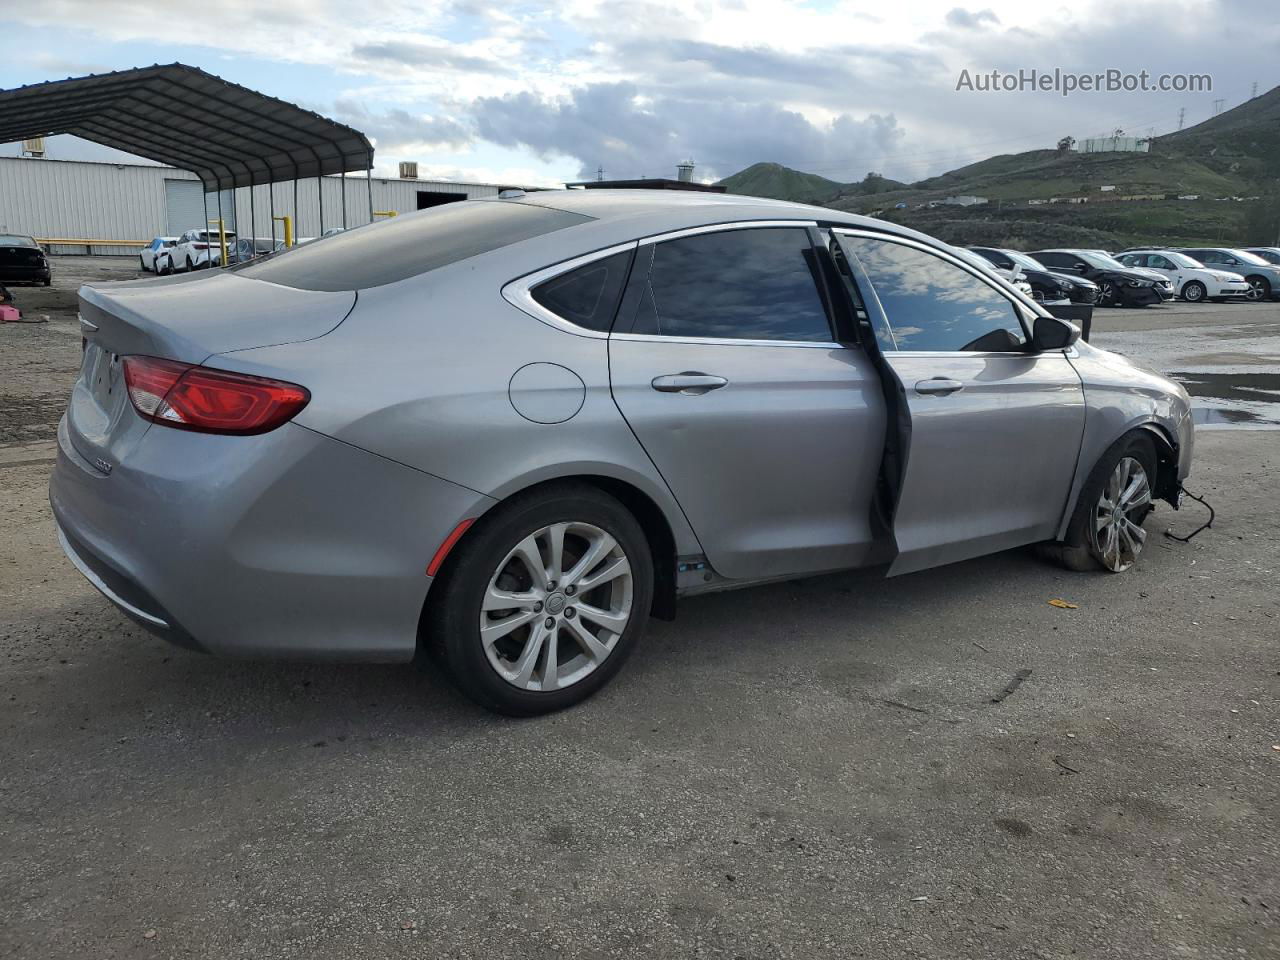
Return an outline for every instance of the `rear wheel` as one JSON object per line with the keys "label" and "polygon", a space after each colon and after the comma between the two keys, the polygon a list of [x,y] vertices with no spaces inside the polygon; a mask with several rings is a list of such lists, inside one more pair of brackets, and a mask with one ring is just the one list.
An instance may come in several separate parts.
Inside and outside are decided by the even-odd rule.
{"label": "rear wheel", "polygon": [[1189,302],[1201,302],[1206,298],[1207,290],[1204,284],[1198,281],[1191,281],[1184,285],[1182,292],[1183,299]]}
{"label": "rear wheel", "polygon": [[1120,574],[1134,565],[1144,549],[1147,535],[1142,523],[1154,508],[1152,493],[1156,480],[1157,461],[1152,439],[1136,430],[1113,444],[1099,460],[1083,486],[1064,541],[1043,545],[1043,552],[1070,570],[1084,571],[1101,569]]}
{"label": "rear wheel", "polygon": [[463,691],[480,705],[508,715],[529,716],[561,709],[587,698],[611,679],[640,640],[647,621],[653,590],[653,562],[644,533],[634,517],[615,499],[589,486],[566,485],[537,492],[502,505],[478,522],[458,546],[435,585],[425,621],[426,641]]}
{"label": "rear wheel", "polygon": [[148,272],[148,268],[144,259],[140,255],[139,260],[140,268],[141,272]]}

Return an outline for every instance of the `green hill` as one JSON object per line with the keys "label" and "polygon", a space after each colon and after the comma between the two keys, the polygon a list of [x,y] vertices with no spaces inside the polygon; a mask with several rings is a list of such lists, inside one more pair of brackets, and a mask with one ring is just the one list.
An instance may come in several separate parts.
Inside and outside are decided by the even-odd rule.
{"label": "green hill", "polygon": [[869,195],[902,188],[906,185],[872,173],[858,183],[841,183],[813,174],[801,172],[776,163],[761,162],[753,165],[719,182],[732,193],[809,203],[826,203],[842,195]]}
{"label": "green hill", "polygon": [[719,182],[731,193],[771,198],[784,198],[794,202],[821,203],[837,196],[844,185],[817,175],[801,172],[776,163],[761,162],[753,165]]}
{"label": "green hill", "polygon": [[[1070,150],[1045,149],[996,156],[908,185],[877,177],[872,190],[867,183],[843,184],[776,164],[757,164],[721,182],[733,192],[826,205],[838,209],[877,215],[934,233],[954,243],[1024,243],[1028,246],[1088,241],[1091,246],[1120,247],[1138,243],[1275,243],[1280,215],[1280,91],[1279,87],[1193,127],[1152,140],[1148,153],[1086,153]],[[953,195],[985,196],[989,203],[973,207],[938,206],[936,202]],[[1164,195],[1165,201],[1111,201],[1114,197]],[[1086,204],[1047,204],[1053,197],[1088,197]]]}

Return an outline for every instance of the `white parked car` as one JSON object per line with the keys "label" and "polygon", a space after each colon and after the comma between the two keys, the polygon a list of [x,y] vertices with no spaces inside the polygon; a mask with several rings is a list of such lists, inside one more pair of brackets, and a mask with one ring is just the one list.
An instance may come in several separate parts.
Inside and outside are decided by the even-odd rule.
{"label": "white parked car", "polygon": [[145,247],[140,251],[139,258],[142,272],[156,271],[156,260],[161,252],[174,246],[178,242],[178,237],[164,236],[157,236]]}
{"label": "white parked car", "polygon": [[1154,271],[1169,279],[1174,288],[1175,296],[1190,302],[1202,302],[1207,299],[1245,296],[1249,293],[1250,285],[1242,275],[1224,270],[1210,268],[1184,253],[1166,250],[1132,250],[1119,255],[1118,260],[1126,266]]}
{"label": "white parked car", "polygon": [[[217,230],[193,229],[185,232],[178,240],[175,246],[166,251],[167,255],[168,271],[157,267],[157,273],[184,272],[220,264],[221,260],[220,236]],[[228,250],[234,250],[237,238],[235,232],[227,231],[225,234]]]}

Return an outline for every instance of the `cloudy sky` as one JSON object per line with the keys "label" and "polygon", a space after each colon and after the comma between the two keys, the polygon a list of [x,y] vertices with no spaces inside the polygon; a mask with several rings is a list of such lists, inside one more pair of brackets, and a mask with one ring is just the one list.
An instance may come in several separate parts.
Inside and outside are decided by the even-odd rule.
{"label": "cloudy sky", "polygon": [[[1218,97],[1231,106],[1280,83],[1280,6],[1272,0],[1078,0],[1065,4],[1007,0],[879,2],[793,2],[789,0],[564,0],[560,3],[400,2],[356,5],[347,0],[221,0],[175,7],[152,0],[0,1],[0,87],[177,60],[315,110],[362,129],[376,144],[378,172],[394,171],[398,159],[418,160],[422,176],[546,185],[594,175],[601,165],[607,177],[672,176],[677,160],[693,157],[699,179],[716,179],[757,161],[774,161],[840,180],[860,179],[868,170],[911,181],[995,154],[1048,146],[1067,133],[1080,138],[1121,128],[1137,136],[1174,130],[1183,106],[1188,126],[1209,116]],[[1212,75],[1212,93],[984,93],[955,90],[960,73],[1034,69],[1085,73],[1108,69]],[[98,150],[61,141],[52,152],[66,158]]]}

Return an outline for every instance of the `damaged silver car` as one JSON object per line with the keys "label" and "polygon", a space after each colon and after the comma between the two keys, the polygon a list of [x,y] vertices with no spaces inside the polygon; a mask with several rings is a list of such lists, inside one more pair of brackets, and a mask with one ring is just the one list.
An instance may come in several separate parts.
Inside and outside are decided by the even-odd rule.
{"label": "damaged silver car", "polygon": [[85,357],[60,433],[50,500],[69,559],[128,615],[169,640],[218,654],[388,660],[434,655],[473,699],[495,710],[528,715],[568,706],[603,686],[636,648],[649,616],[672,618],[679,595],[876,564],[893,576],[1038,542],[1075,568],[1123,572],[1141,557],[1155,499],[1177,504],[1193,451],[1189,399],[1179,385],[1078,340],[1078,330],[935,240],[894,224],[808,206],[717,194],[589,190],[543,192],[454,204],[373,224],[213,273],[85,286],[80,295]]}

